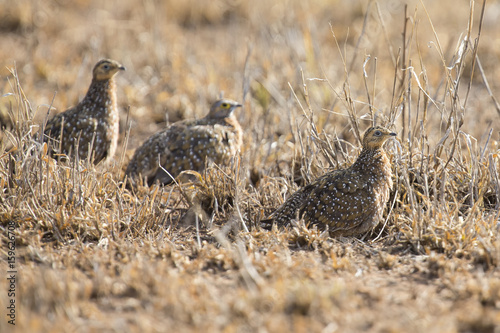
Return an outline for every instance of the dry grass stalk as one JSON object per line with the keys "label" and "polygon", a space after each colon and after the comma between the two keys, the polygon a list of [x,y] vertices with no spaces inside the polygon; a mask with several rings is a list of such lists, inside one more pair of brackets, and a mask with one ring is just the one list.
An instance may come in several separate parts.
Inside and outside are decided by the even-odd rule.
{"label": "dry grass stalk", "polygon": [[[77,3],[59,8],[62,17],[74,22],[71,39],[66,35],[63,21],[45,19],[56,9],[27,0],[0,6],[12,18],[0,21],[2,50],[12,49],[8,41],[21,45],[17,70],[5,71],[0,102],[0,238],[2,258],[6,256],[7,228],[10,221],[16,226],[20,329],[27,331],[72,331],[76,330],[185,331],[307,331],[493,331],[498,322],[500,243],[498,236],[500,212],[500,161],[496,97],[499,88],[493,79],[499,54],[483,40],[496,33],[487,9],[475,10],[480,4],[420,3],[394,8],[384,3],[356,7],[338,4],[336,17],[322,1],[278,3],[271,9],[260,0],[251,5],[220,1],[199,5],[145,1],[143,8],[127,0],[118,8],[92,1],[89,8]],[[375,122],[401,132],[397,145],[386,147],[394,160],[394,186],[383,225],[361,238],[334,239],[298,220],[289,229],[265,232],[256,225],[301,186],[331,169],[350,165],[358,155],[360,132]],[[242,81],[244,108],[239,119],[246,131],[242,157],[227,168],[212,167],[176,185],[128,190],[121,176],[131,151],[146,137],[165,125],[165,112],[171,121],[202,115],[203,107],[223,90],[230,96],[239,96]],[[129,75],[120,79],[122,105],[122,150],[111,167],[93,166],[88,159],[64,163],[52,160],[36,135],[51,109],[72,105],[79,82],[71,81],[91,63],[95,53],[107,53],[126,62]],[[98,17],[98,29],[104,31],[96,35],[87,18]],[[248,49],[234,47],[248,34]],[[452,17],[447,6],[463,10]],[[27,40],[41,40],[37,45],[25,45]],[[0,320],[0,332],[10,329]],[[3,278],[0,289],[8,288]],[[215,56],[206,57],[208,48]]]}

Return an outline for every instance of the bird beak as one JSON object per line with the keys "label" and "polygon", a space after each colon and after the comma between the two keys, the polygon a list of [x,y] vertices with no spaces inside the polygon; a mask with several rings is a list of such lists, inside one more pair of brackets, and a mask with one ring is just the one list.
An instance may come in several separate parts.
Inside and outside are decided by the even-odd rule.
{"label": "bird beak", "polygon": [[122,64],[121,66],[117,68],[120,70],[121,70],[125,71],[126,69]]}
{"label": "bird beak", "polygon": [[229,115],[233,115],[235,110],[240,107],[242,107],[242,104],[236,104],[232,105],[232,106],[229,111]]}

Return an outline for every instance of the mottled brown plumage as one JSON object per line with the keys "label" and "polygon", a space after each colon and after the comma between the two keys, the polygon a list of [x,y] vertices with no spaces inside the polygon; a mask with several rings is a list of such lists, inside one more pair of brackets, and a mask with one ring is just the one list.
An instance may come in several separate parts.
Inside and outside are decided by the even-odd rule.
{"label": "mottled brown plumage", "polygon": [[363,148],[355,163],[348,168],[327,173],[296,192],[290,197],[275,211],[271,215],[270,219],[262,221],[261,226],[268,229],[275,223],[279,226],[285,226],[298,216],[304,219],[306,224],[316,225],[321,229],[328,228],[332,236],[349,236],[361,234],[376,226],[381,219],[392,185],[390,161],[383,148],[385,142],[397,134],[378,126],[369,128],[365,133],[363,139]]}
{"label": "mottled brown plumage", "polygon": [[116,104],[115,84],[113,78],[118,71],[126,69],[120,64],[114,60],[105,59],[100,61],[94,66],[92,81],[85,97],[79,104],[55,116],[47,122],[44,132],[44,141],[50,141],[52,154],[74,155],[77,148],[79,159],[87,159],[90,147],[92,147],[93,160],[95,164],[106,158],[113,156],[116,150],[119,133],[119,114]]}
{"label": "mottled brown plumage", "polygon": [[[196,120],[186,120],[175,123],[163,130],[153,135],[142,144],[135,152],[126,170],[126,174],[134,186],[138,179],[145,179],[144,184],[151,184],[157,181],[162,184],[167,184],[173,181],[170,175],[175,178],[183,171],[187,170],[202,171],[207,163],[215,163],[221,165],[228,164],[232,156],[238,153],[242,143],[242,129],[232,112],[242,105],[232,100],[223,99],[215,102],[206,117]],[[160,164],[168,173],[159,166]]]}

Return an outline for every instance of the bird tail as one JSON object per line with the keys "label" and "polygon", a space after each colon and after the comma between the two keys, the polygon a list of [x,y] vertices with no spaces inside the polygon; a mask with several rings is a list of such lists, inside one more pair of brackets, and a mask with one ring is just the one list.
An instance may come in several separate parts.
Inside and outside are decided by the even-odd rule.
{"label": "bird tail", "polygon": [[274,220],[273,218],[270,218],[262,220],[259,223],[261,228],[262,228],[266,230],[271,230],[274,224]]}

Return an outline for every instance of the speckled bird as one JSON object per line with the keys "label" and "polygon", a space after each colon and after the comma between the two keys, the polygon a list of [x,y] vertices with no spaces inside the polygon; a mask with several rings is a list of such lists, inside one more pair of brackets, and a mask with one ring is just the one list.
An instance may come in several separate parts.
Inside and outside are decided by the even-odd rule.
{"label": "speckled bird", "polygon": [[55,116],[47,122],[44,132],[44,141],[49,141],[50,137],[52,155],[61,154],[74,156],[77,148],[79,159],[87,159],[89,152],[89,148],[92,147],[93,163],[98,164],[102,159],[110,158],[115,154],[119,133],[119,113],[116,103],[116,92],[114,77],[119,71],[125,70],[124,66],[114,60],[102,59],[93,67],[93,77],[86,95],[77,105]]}
{"label": "speckled bird", "polygon": [[[183,171],[192,170],[200,172],[204,170],[206,163],[215,163],[221,165],[227,164],[233,156],[238,153],[242,144],[242,130],[240,125],[233,113],[235,109],[243,105],[228,99],[222,99],[215,102],[206,117],[196,120],[187,120],[176,122],[165,129],[153,135],[142,144],[135,152],[125,172],[132,184],[136,185],[139,178],[145,180],[144,184],[150,185],[156,182],[163,184],[168,184]],[[169,172],[167,174],[162,168]]]}
{"label": "speckled bird", "polygon": [[397,135],[383,127],[377,126],[368,129],[363,136],[361,152],[354,164],[347,168],[327,173],[296,192],[291,196],[277,209],[272,213],[269,219],[261,221],[261,226],[267,229],[271,228],[274,223],[278,226],[285,226],[298,217],[303,219],[307,225],[316,225],[323,230],[327,228],[332,236],[352,236],[361,234],[368,231],[378,224],[381,219],[392,186],[392,174],[390,161],[383,147],[384,143],[389,139]]}

